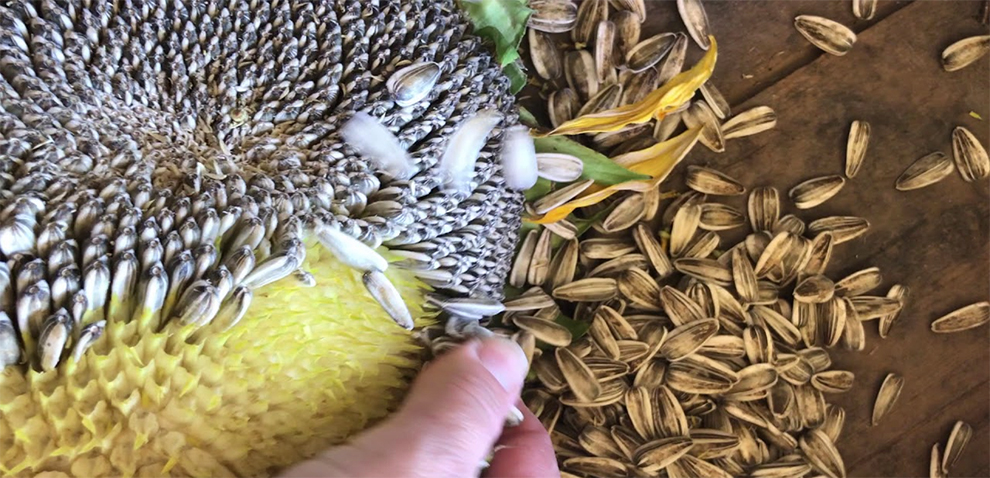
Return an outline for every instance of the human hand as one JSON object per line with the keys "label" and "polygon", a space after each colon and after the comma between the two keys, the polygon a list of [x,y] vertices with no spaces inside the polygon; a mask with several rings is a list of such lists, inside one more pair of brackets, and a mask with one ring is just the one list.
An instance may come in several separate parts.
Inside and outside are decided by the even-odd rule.
{"label": "human hand", "polygon": [[[282,478],[346,478],[356,477],[379,478],[432,478],[449,477],[464,478],[476,476],[483,460],[495,445],[499,447],[490,466],[482,475],[493,478],[547,478],[560,476],[549,436],[539,420],[520,402],[519,397],[528,365],[522,350],[510,340],[495,337],[479,341],[471,341],[448,352],[428,364],[418,376],[401,408],[391,417],[374,427],[361,433],[348,443],[328,450],[283,472]],[[503,429],[504,421],[514,404],[523,412],[524,420],[519,426]]]}

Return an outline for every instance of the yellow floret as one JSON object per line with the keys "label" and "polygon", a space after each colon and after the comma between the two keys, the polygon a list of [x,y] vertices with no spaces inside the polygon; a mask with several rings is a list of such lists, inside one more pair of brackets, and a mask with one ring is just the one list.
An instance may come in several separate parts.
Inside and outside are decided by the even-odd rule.
{"label": "yellow floret", "polygon": [[[7,367],[0,375],[0,472],[5,476],[141,476],[264,476],[341,441],[383,417],[397,405],[421,361],[420,350],[411,333],[397,326],[368,294],[357,271],[342,265],[320,246],[310,245],[304,267],[316,277],[317,287],[307,288],[287,278],[256,291],[251,307],[241,323],[224,333],[205,328],[194,334],[169,328],[164,332],[139,331],[138,321],[108,324],[106,333],[78,364],[66,358],[54,372],[25,372],[24,367]],[[432,323],[432,314],[422,310],[424,285],[407,272],[392,267],[386,272],[409,306],[418,327]]]}

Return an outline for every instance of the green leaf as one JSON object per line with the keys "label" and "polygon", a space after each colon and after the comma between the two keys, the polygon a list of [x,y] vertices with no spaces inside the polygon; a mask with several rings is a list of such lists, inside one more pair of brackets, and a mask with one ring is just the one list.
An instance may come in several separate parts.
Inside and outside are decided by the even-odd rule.
{"label": "green leaf", "polygon": [[573,140],[563,136],[550,136],[552,137],[534,138],[535,145],[537,153],[563,153],[572,155],[582,160],[584,168],[581,179],[591,179],[600,184],[609,186],[629,181],[650,179],[650,176],[635,173],[617,164],[607,157]]}
{"label": "green leaf", "polygon": [[510,93],[515,95],[525,87],[527,82],[527,77],[520,61],[516,61],[504,67],[502,71],[510,80]]}
{"label": "green leaf", "polygon": [[460,0],[460,6],[467,14],[474,28],[475,34],[492,41],[496,48],[496,58],[501,66],[506,67],[519,58],[518,47],[526,30],[528,20],[533,11],[527,7],[527,0]]}

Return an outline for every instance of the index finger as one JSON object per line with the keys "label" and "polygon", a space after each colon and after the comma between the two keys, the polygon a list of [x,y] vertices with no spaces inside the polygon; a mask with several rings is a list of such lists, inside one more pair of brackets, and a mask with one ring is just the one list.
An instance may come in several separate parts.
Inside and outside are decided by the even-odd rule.
{"label": "index finger", "polygon": [[487,478],[559,478],[560,474],[552,444],[549,435],[537,417],[521,401],[516,404],[524,418],[521,424],[514,427],[504,429],[503,433],[497,443],[498,451],[494,452],[493,462],[483,475]]}

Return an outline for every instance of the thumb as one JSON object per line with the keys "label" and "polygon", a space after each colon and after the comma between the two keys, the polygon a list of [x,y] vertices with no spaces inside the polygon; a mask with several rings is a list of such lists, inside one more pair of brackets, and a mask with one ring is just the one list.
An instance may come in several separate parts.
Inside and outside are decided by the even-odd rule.
{"label": "thumb", "polygon": [[504,338],[494,337],[479,341],[470,341],[434,360],[420,373],[400,410],[387,420],[357,437],[347,446],[335,448],[314,460],[324,465],[322,473],[307,465],[308,476],[338,476],[464,477],[477,476],[482,460],[486,457],[501,434],[505,418],[518,399],[528,366],[525,355],[518,345]]}

